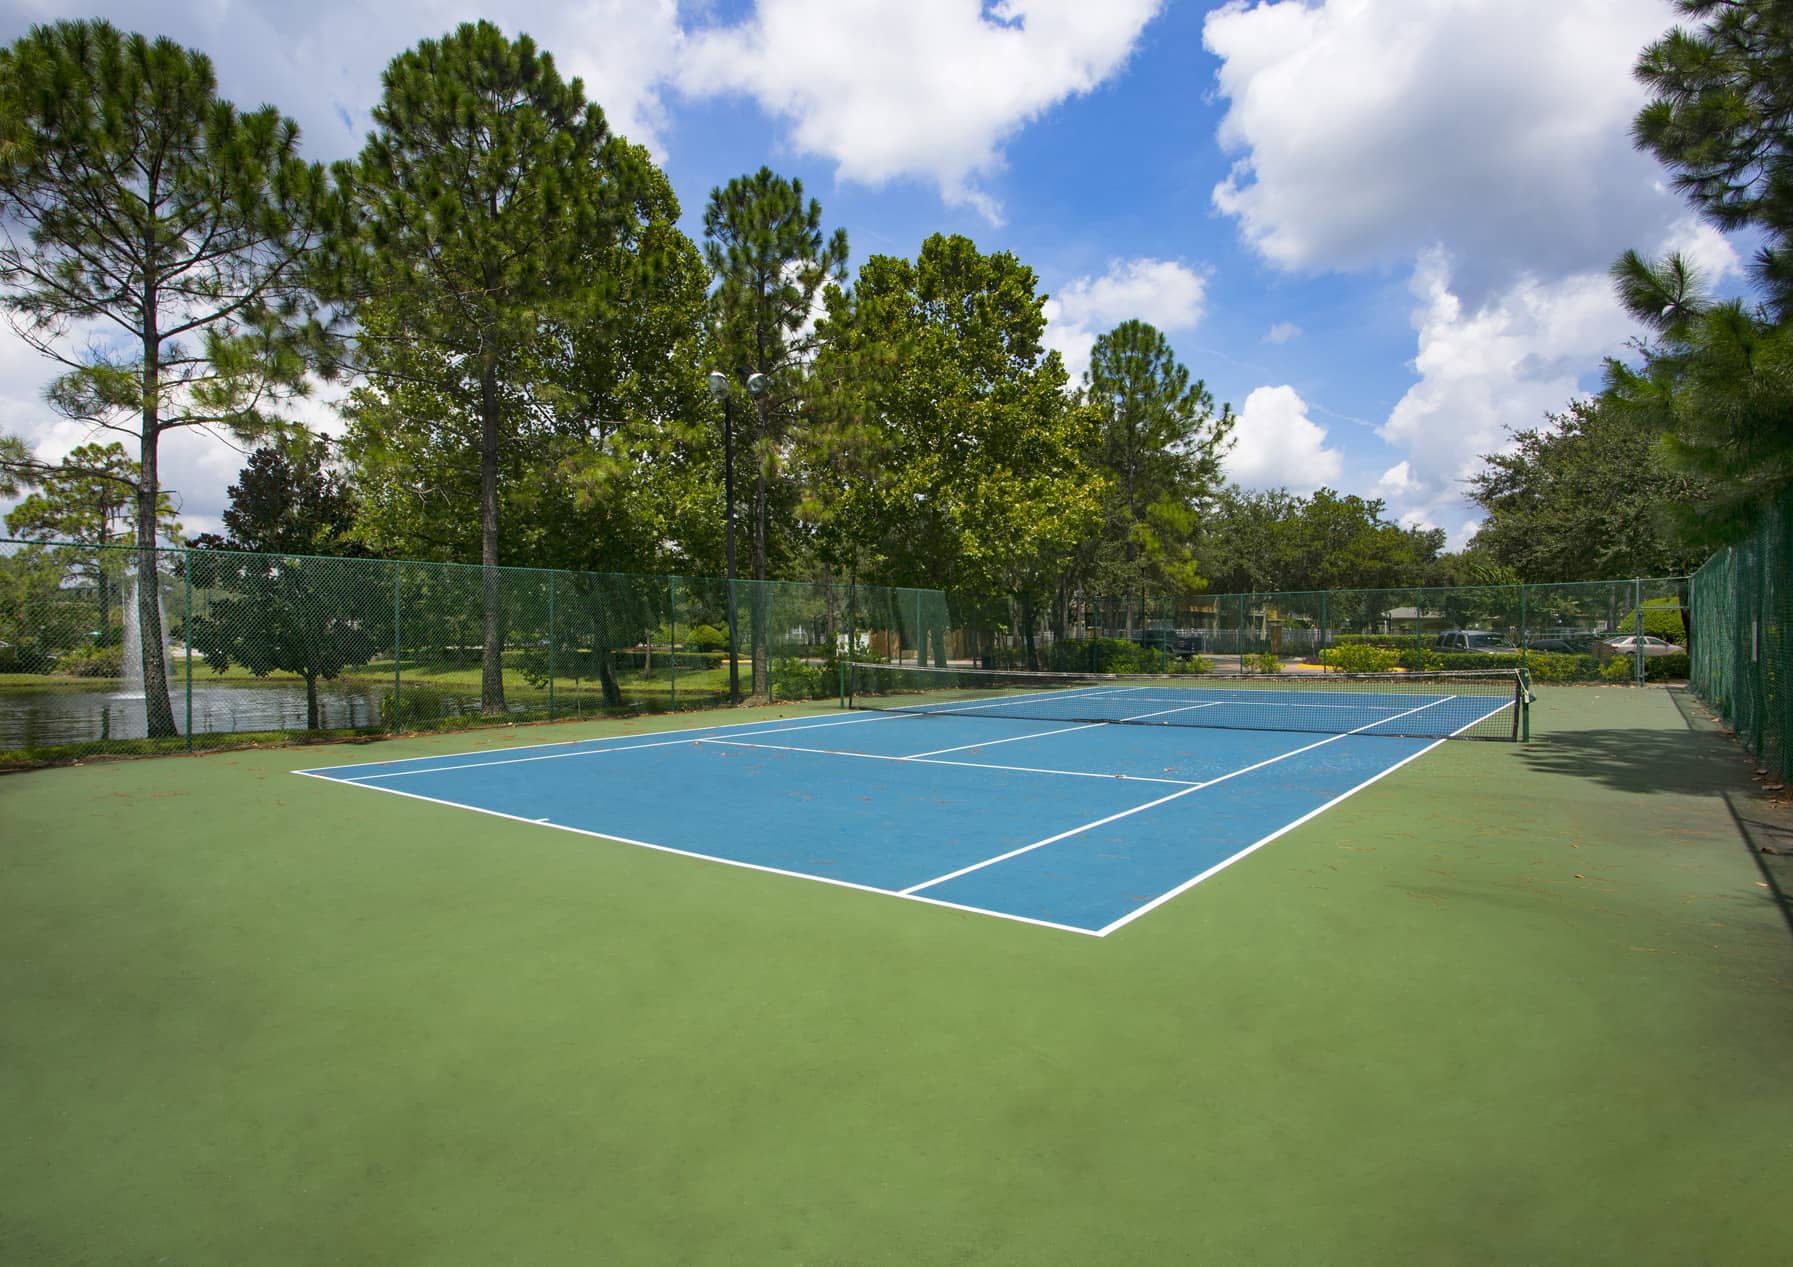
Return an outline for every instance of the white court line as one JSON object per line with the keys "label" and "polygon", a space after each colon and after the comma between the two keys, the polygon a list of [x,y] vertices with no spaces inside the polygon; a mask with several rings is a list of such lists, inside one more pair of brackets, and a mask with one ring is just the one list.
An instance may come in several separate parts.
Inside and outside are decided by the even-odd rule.
{"label": "white court line", "polygon": [[894,758],[908,762],[955,752],[979,749],[1002,744],[1018,742],[1093,728],[1107,723],[1091,722],[1047,731],[1001,739],[989,740]]}
{"label": "white court line", "polygon": [[[1247,846],[1172,889],[1162,894],[1102,928],[1097,935],[1105,937],[1168,902],[1238,861],[1332,808],[1351,796],[1431,751],[1487,717],[1474,720],[1379,772],[1324,804]],[[1486,716],[1496,715],[1500,710]]]}
{"label": "white court line", "polygon": [[[1031,917],[966,905],[824,876],[790,870],[623,837],[566,825],[539,821],[480,807],[380,786],[353,784],[366,789],[535,826],[541,825],[578,835],[759,872],[810,881],[884,896],[897,897],[933,906],[1013,921],[1088,936],[1097,936],[1092,930]],[[292,773],[340,785],[347,781],[312,771],[299,770]]]}
{"label": "white court line", "polygon": [[[750,721],[686,727],[645,732],[640,736],[624,734],[511,746],[489,750],[492,754],[506,754],[548,748],[562,748],[605,743],[655,735],[674,735],[740,729],[745,727],[766,725],[781,718],[769,718]],[[364,765],[385,765],[479,755],[469,752],[444,754],[440,757],[410,757],[371,762],[352,762],[337,766],[315,767],[288,771],[295,774],[311,774],[333,770],[353,768]],[[867,715],[840,720],[814,722],[815,728],[875,720]],[[801,729],[810,727],[800,724],[776,729]],[[882,716],[905,716],[910,715],[887,712]],[[814,717],[827,717],[828,713],[817,713]]]}
{"label": "white court line", "polygon": [[[526,757],[467,762],[459,765],[442,765],[361,775],[325,775],[342,782],[359,782],[470,769],[479,769],[509,765],[666,747],[705,741],[681,738],[596,748],[588,747],[573,751]],[[748,733],[755,735],[780,733],[792,730],[806,730],[878,720],[899,714],[881,714],[842,721],[778,727]],[[324,767],[316,770],[293,771],[295,773],[322,773],[332,768]],[[502,749],[497,752],[510,752],[518,749]],[[412,760],[430,760],[434,758],[415,758]],[[356,767],[348,766],[336,769],[351,769]]]}
{"label": "white court line", "polygon": [[[1160,805],[1191,793],[1204,789],[1348,737],[1370,726],[1383,724],[1396,718],[1386,718],[1368,724],[1353,731],[1335,735],[1228,773],[1142,805],[1086,824],[904,889],[904,894],[914,894],[922,890],[971,873]],[[1445,697],[1399,715],[1404,716],[1424,710],[1455,697]]]}
{"label": "white court line", "polygon": [[1184,787],[1200,786],[1189,781],[1136,775],[1002,765],[990,763],[943,760],[933,757],[878,754],[790,745],[755,744],[743,740],[700,738],[692,743],[798,753],[900,763],[941,765],[983,770],[1004,771],[1057,776],[1160,783]]}

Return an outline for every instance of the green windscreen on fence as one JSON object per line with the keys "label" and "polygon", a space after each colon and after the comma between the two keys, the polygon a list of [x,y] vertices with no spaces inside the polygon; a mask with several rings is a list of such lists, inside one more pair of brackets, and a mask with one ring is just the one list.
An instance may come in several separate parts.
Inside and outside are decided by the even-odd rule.
{"label": "green windscreen on fence", "polygon": [[[1687,676],[1683,578],[1533,585],[1229,594],[1083,594],[1064,589],[997,595],[865,584],[849,576],[794,582],[598,573],[361,558],[325,558],[166,548],[143,554],[130,546],[0,540],[0,752],[11,760],[51,759],[93,752],[157,751],[311,732],[381,733],[842,698],[851,666],[1184,675],[1255,673],[1290,677],[1525,669],[1534,683],[1653,681]],[[1767,705],[1741,704],[1752,719]]]}
{"label": "green windscreen on fence", "polygon": [[1793,575],[1793,495],[1772,510],[1748,540],[1715,553],[1692,579],[1693,639],[1691,685],[1749,747],[1760,766],[1785,781],[1793,777]]}

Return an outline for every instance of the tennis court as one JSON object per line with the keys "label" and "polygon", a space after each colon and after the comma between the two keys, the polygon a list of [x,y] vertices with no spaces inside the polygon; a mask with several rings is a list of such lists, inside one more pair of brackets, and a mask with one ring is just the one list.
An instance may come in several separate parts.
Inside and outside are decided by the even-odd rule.
{"label": "tennis court", "polygon": [[1043,690],[1040,676],[881,668],[868,673],[854,702],[876,709],[769,724],[711,726],[649,738],[632,737],[301,770],[301,774],[592,836],[1097,936],[1110,934],[1455,735],[1518,736],[1525,687],[1513,672],[1233,684],[1063,676]]}

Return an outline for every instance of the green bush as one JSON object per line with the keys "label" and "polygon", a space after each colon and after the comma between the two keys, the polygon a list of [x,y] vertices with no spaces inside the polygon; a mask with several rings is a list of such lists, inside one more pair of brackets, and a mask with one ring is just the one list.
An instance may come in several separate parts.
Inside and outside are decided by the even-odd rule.
{"label": "green bush", "polygon": [[1399,658],[1395,651],[1361,643],[1348,643],[1323,650],[1320,656],[1320,662],[1328,668],[1351,673],[1386,672],[1394,668]]}
{"label": "green bush", "polygon": [[1395,651],[1412,651],[1415,646],[1415,637],[1411,634],[1357,634],[1340,633],[1332,635],[1333,642],[1338,646],[1364,646]]}
{"label": "green bush", "polygon": [[1633,657],[1615,657],[1606,661],[1600,671],[1601,677],[1608,682],[1623,683],[1633,681],[1636,674]]}
{"label": "green bush", "polygon": [[1690,677],[1690,657],[1686,652],[1645,659],[1646,680],[1651,681],[1676,680],[1684,680]]}
{"label": "green bush", "polygon": [[1525,662],[1534,680],[1548,682],[1592,681],[1601,678],[1601,667],[1599,661],[1592,655],[1582,655],[1563,653],[1531,652]]}
{"label": "green bush", "polygon": [[778,700],[827,698],[835,694],[835,688],[830,684],[835,680],[820,666],[809,664],[792,657],[773,660],[771,686],[773,698]]}
{"label": "green bush", "polygon": [[1050,670],[1062,672],[1136,673],[1158,671],[1163,663],[1161,652],[1125,640],[1108,638],[1056,643],[1047,649],[1046,664]]}
{"label": "green bush", "polygon": [[83,678],[119,678],[124,676],[122,649],[116,646],[95,646],[76,649],[61,656],[56,663],[56,672]]}
{"label": "green bush", "polygon": [[1280,658],[1270,651],[1260,653],[1247,653],[1241,656],[1241,668],[1248,672],[1275,674],[1281,672],[1282,664]]}
{"label": "green bush", "polygon": [[1429,649],[1419,650],[1409,647],[1398,652],[1398,665],[1410,671],[1435,671],[1451,667],[1474,668],[1487,668],[1496,666],[1478,663],[1455,665],[1449,663],[1454,660],[1479,661],[1490,658],[1476,655],[1450,655]]}
{"label": "green bush", "polygon": [[699,624],[686,631],[681,641],[682,645],[701,651],[726,652],[728,644],[727,632],[706,624]]}
{"label": "green bush", "polygon": [[[1645,636],[1653,636],[1684,646],[1687,641],[1686,628],[1678,601],[1674,597],[1645,600],[1643,604]],[[1637,608],[1632,608],[1620,621],[1617,628],[1621,636],[1636,633]]]}
{"label": "green bush", "polygon": [[1207,674],[1212,672],[1214,667],[1213,661],[1203,655],[1193,655],[1175,660],[1171,663],[1169,671],[1174,674]]}

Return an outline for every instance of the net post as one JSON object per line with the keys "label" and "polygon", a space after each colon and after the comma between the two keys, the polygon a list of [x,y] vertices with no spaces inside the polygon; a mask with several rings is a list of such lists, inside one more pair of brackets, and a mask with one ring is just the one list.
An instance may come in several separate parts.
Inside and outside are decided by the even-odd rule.
{"label": "net post", "polygon": [[183,621],[185,650],[185,748],[190,754],[193,750],[193,729],[192,722],[193,700],[192,663],[193,654],[192,625],[193,616],[192,599],[192,554],[191,549],[184,551],[184,617]]}
{"label": "net post", "polygon": [[549,720],[553,721],[555,717],[555,646],[557,640],[555,617],[555,572],[551,570],[548,575],[548,708]]}
{"label": "net post", "polygon": [[676,576],[668,576],[669,594],[669,646],[668,651],[669,661],[670,709],[677,712],[677,580]]}
{"label": "net post", "polygon": [[1531,738],[1530,715],[1530,706],[1532,699],[1529,669],[1522,667],[1519,672],[1518,698],[1519,706],[1517,723],[1521,729],[1520,742],[1529,743]]}

